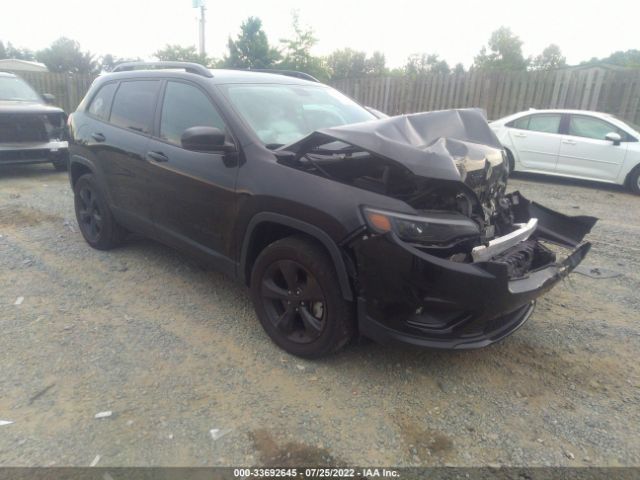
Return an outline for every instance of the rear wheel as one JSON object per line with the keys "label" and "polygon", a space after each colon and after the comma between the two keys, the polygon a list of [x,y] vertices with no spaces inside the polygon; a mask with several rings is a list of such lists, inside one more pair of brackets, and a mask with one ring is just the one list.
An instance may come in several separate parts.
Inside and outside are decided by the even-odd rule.
{"label": "rear wheel", "polygon": [[276,344],[291,354],[308,358],[316,358],[336,351],[345,345],[353,335],[355,328],[352,304],[343,298],[333,263],[324,249],[304,237],[295,236],[280,240],[268,246],[257,258],[251,276],[251,297],[259,319],[266,332]]}
{"label": "rear wheel", "polygon": [[81,232],[86,241],[94,248],[102,250],[107,250],[115,247],[122,243],[126,233],[124,229],[116,222],[108,205],[92,174],[85,174],[78,179],[74,186],[74,201],[76,216]]}

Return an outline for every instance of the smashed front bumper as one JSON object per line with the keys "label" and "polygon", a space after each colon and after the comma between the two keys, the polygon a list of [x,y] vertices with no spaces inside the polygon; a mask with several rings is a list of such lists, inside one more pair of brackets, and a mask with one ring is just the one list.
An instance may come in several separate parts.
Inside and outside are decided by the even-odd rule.
{"label": "smashed front bumper", "polygon": [[581,241],[597,220],[591,217],[568,217],[519,197],[520,202],[514,210],[517,222],[528,224],[532,218],[537,218],[537,226],[529,241],[548,242],[564,247],[570,252],[561,259],[541,265],[519,277],[510,276],[507,266],[492,259],[461,263],[437,257],[401,240],[393,233],[363,238],[354,245],[358,263],[360,294],[358,301],[358,316],[360,333],[381,343],[398,342],[422,347],[450,349],[467,349],[483,347],[500,340],[517,330],[530,316],[534,307],[535,299],[550,289],[573,270],[582,260],[590,249],[590,243]]}
{"label": "smashed front bumper", "polygon": [[27,164],[51,162],[60,160],[68,155],[68,141],[55,139],[43,142],[7,143],[0,143],[0,165],[8,165]]}

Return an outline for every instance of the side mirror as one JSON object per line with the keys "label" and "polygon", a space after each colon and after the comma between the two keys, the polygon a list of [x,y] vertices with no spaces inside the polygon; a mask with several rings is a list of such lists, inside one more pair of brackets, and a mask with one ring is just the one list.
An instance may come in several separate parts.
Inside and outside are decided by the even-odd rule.
{"label": "side mirror", "polygon": [[204,152],[230,152],[235,150],[235,145],[226,142],[226,134],[218,128],[205,126],[196,126],[188,128],[184,131],[181,137],[181,143],[182,147],[188,150]]}
{"label": "side mirror", "polygon": [[606,134],[605,139],[614,143],[612,144],[616,146],[620,145],[622,139],[620,135],[619,134],[614,132],[609,132],[611,133]]}
{"label": "side mirror", "polygon": [[55,96],[49,93],[46,93],[42,94],[42,97],[46,104],[53,104],[55,101]]}

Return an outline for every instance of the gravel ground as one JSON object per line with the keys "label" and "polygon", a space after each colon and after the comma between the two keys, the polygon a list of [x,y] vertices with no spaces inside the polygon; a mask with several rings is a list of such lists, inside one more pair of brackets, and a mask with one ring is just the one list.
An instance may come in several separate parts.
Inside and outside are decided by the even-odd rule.
{"label": "gravel ground", "polygon": [[[0,170],[0,419],[15,422],[0,427],[0,466],[88,465],[99,456],[98,466],[281,465],[320,465],[330,463],[358,465],[430,466],[435,465],[597,466],[640,465],[640,385],[638,312],[640,305],[640,199],[614,187],[525,176],[513,180],[510,187],[563,213],[595,215],[601,219],[589,237],[594,246],[585,264],[621,272],[618,278],[594,279],[575,273],[542,299],[529,322],[506,341],[482,350],[467,352],[414,351],[360,342],[331,358],[314,362],[302,361],[277,349],[259,327],[245,288],[215,272],[202,270],[191,259],[146,239],[132,239],[125,247],[109,252],[93,251],[82,239],[74,217],[72,197],[66,176],[45,165]],[[112,410],[111,418],[94,419],[95,413]]]}

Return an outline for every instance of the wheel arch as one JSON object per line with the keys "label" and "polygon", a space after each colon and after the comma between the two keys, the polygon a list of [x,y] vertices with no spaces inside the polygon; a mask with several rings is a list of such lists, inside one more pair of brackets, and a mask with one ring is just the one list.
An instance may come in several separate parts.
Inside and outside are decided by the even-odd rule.
{"label": "wheel arch", "polygon": [[262,212],[255,215],[248,224],[242,245],[238,275],[245,284],[249,283],[252,267],[257,257],[264,248],[275,241],[293,235],[302,233],[319,242],[329,254],[336,270],[341,291],[344,299],[350,301],[354,299],[352,289],[344,259],[338,246],[329,235],[319,228],[306,222],[285,215],[269,212]]}
{"label": "wheel arch", "polygon": [[81,157],[75,155],[70,158],[69,167],[69,178],[72,189],[74,188],[75,184],[80,177],[85,174],[95,174],[95,170],[91,164],[85,159]]}

